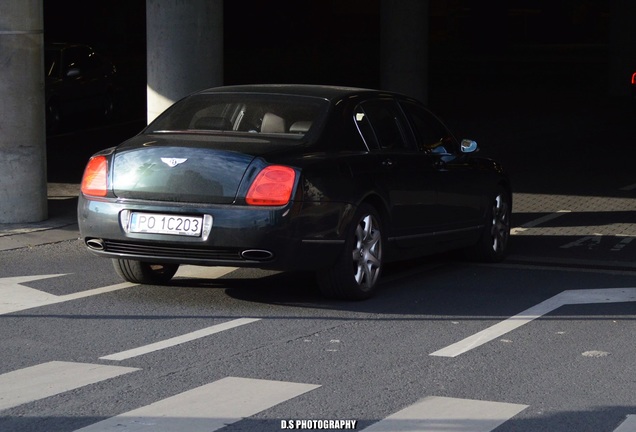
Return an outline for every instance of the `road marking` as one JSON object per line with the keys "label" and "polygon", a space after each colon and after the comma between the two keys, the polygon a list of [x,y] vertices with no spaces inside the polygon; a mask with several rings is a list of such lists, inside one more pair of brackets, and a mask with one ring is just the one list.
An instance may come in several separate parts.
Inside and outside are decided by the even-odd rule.
{"label": "road marking", "polygon": [[58,296],[28,287],[21,285],[23,283],[50,278],[63,276],[66,274],[52,274],[48,275],[0,278],[0,315],[16,312],[37,307],[59,303],[114,291],[135,286],[135,284],[129,283],[122,283],[75,293],[71,294]]}
{"label": "road marking", "polygon": [[523,232],[530,228],[532,228],[549,221],[569,213],[571,213],[571,210],[560,210],[558,211],[533,220],[524,224],[519,227],[514,227],[516,228],[511,229],[510,234],[515,235]]}
{"label": "road marking", "polygon": [[104,365],[54,361],[0,375],[0,410],[10,408],[58,394],[139,370],[135,368]]}
{"label": "road marking", "polygon": [[[63,276],[67,274],[50,274],[44,275],[0,278],[0,315],[11,313],[33,308],[69,301],[137,286],[138,284],[126,282],[80,292],[59,296],[21,285],[33,281]],[[208,267],[182,266],[175,277],[194,278],[219,278],[237,269],[236,268],[226,267],[212,268]]]}
{"label": "road marking", "polygon": [[188,432],[201,431],[212,432],[300,395],[320,387],[320,385],[231,377],[219,380],[100,422],[81,429],[75,432],[98,432],[117,431]]}
{"label": "road marking", "polygon": [[636,415],[628,415],[625,421],[617,428],[612,432],[632,432],[636,431]]}
{"label": "road marking", "polygon": [[238,269],[234,267],[210,267],[187,265],[181,265],[178,271],[175,276],[175,278],[197,278],[214,279],[219,278]]}
{"label": "road marking", "polygon": [[634,240],[634,237],[627,236],[621,235],[617,235],[617,237],[624,237],[621,241],[614,246],[611,250],[613,252],[621,251],[621,250]]}
{"label": "road marking", "polygon": [[427,397],[419,402],[393,414],[363,430],[365,432],[423,431],[432,432],[489,432],[496,428],[528,407],[527,405],[442,397]]}
{"label": "road marking", "polygon": [[599,233],[595,233],[592,235],[583,237],[575,241],[563,245],[559,248],[565,249],[587,245],[588,250],[596,248],[601,242],[603,234]]}
{"label": "road marking", "polygon": [[565,305],[632,302],[636,301],[636,288],[615,288],[611,289],[575,290],[564,291],[510,318],[451,345],[430,354],[431,356],[450,357],[456,357],[495,339]]}
{"label": "road marking", "polygon": [[237,327],[255,322],[261,320],[258,318],[242,318],[209,327],[186,334],[161,341],[136,348],[105,356],[99,358],[102,360],[112,360],[119,361],[135,357],[171,347],[201,338],[217,333]]}

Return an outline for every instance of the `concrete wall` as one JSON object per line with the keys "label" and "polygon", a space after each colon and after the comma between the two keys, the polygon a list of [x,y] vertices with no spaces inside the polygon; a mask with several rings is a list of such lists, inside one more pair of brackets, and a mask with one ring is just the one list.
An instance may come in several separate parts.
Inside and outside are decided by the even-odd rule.
{"label": "concrete wall", "polygon": [[0,5],[0,223],[36,222],[47,218],[46,150],[44,99],[43,29],[42,0],[1,0]]}
{"label": "concrete wall", "polygon": [[146,0],[147,53],[147,97],[148,123],[173,103],[194,91],[223,84],[223,0]]}

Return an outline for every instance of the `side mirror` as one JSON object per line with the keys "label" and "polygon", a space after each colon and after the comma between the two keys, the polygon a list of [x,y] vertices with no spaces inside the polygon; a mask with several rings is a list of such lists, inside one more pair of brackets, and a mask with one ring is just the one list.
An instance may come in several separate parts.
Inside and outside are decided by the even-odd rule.
{"label": "side mirror", "polygon": [[478,150],[478,146],[476,142],[476,141],[471,140],[467,139],[463,139],[460,144],[460,149],[462,153],[472,153],[477,151]]}

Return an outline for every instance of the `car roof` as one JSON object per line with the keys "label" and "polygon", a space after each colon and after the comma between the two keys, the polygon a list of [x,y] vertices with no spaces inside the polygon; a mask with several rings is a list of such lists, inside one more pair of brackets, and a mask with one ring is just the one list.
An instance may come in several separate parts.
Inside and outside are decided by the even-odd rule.
{"label": "car roof", "polygon": [[397,95],[394,93],[377,90],[353,87],[325,85],[299,84],[253,84],[251,85],[240,85],[217,87],[200,91],[199,93],[211,94],[212,93],[261,93],[285,95],[293,95],[318,97],[334,101],[353,96],[370,95]]}

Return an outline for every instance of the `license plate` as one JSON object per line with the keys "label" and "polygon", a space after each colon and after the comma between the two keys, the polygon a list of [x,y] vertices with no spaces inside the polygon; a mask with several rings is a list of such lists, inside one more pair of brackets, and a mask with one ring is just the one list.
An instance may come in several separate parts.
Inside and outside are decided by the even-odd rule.
{"label": "license plate", "polygon": [[200,236],[202,231],[203,223],[203,217],[197,216],[188,216],[165,214],[148,213],[132,212],[130,222],[129,232],[142,233],[167,234],[185,236]]}

